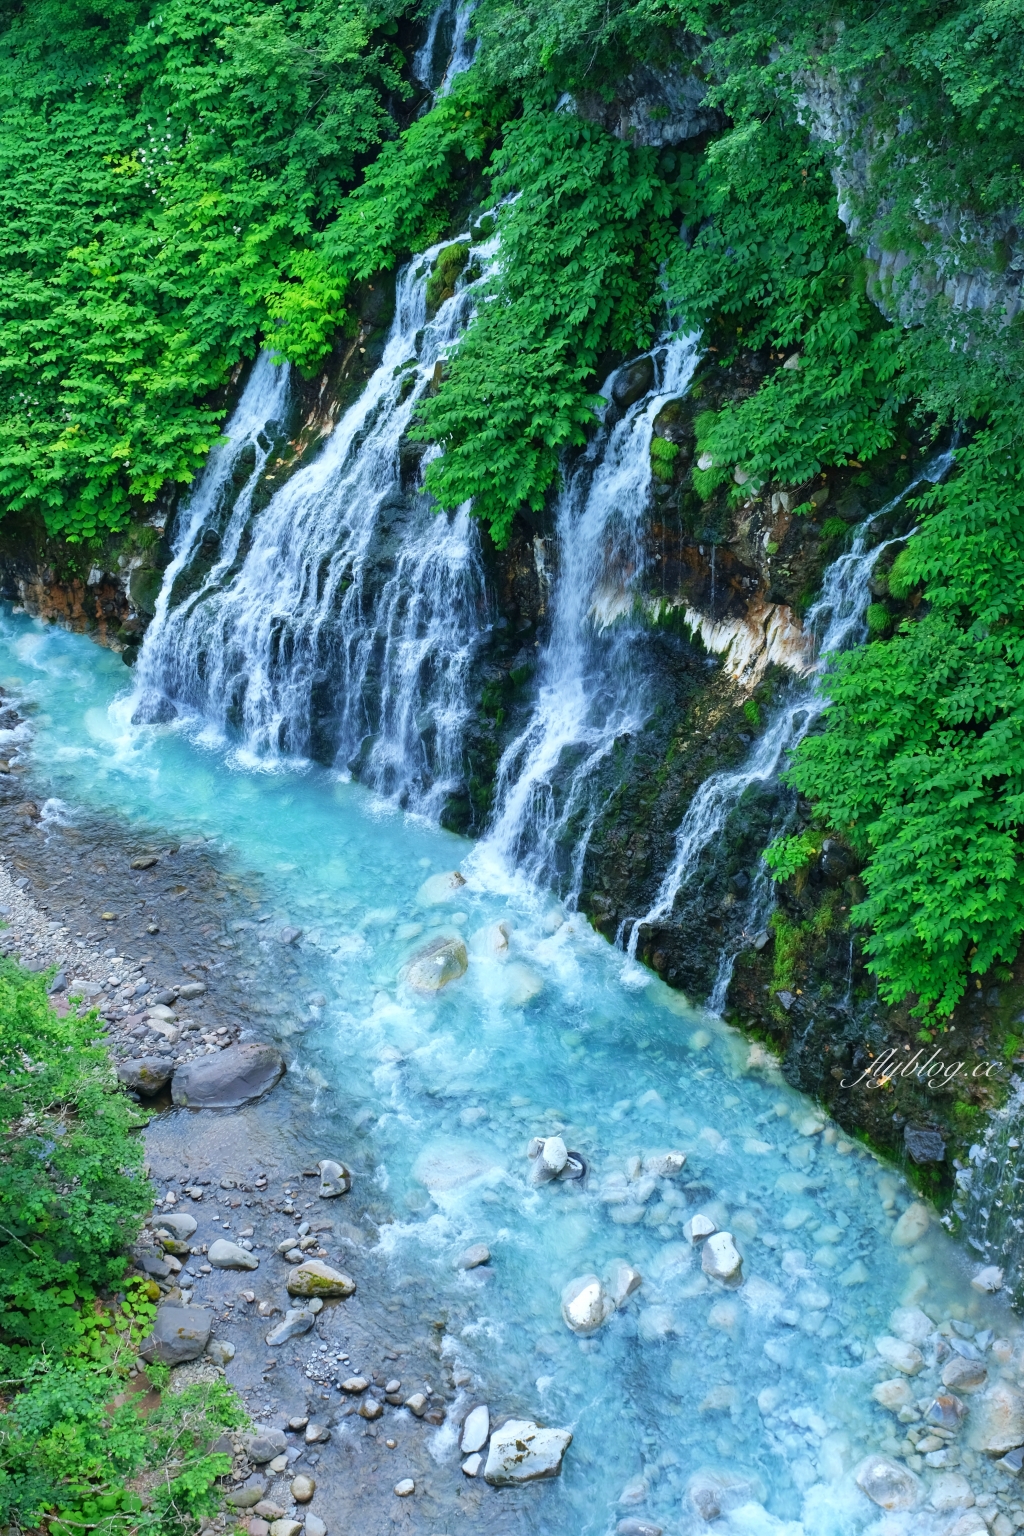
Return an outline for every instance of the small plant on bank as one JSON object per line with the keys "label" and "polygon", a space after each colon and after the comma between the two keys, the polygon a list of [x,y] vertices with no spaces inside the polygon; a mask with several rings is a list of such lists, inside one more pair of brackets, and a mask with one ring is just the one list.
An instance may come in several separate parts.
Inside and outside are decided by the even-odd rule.
{"label": "small plant on bank", "polygon": [[47,1522],[51,1536],[79,1536],[84,1528],[108,1536],[181,1536],[217,1507],[216,1480],[230,1469],[229,1457],[205,1453],[221,1428],[245,1421],[235,1394],[221,1381],[202,1383],[165,1399],[146,1420],[137,1410],[148,1386],[165,1386],[170,1374],[158,1365],[149,1368],[149,1381],[134,1387],[129,1374],[153,1322],[158,1290],[152,1281],[126,1280],[125,1249],[137,1235],[154,1193],[142,1167],[141,1129],[146,1119],[118,1086],[104,1050],[92,1044],[99,1025],[96,1013],[58,1017],[46,994],[46,978],[0,959],[0,1371],[3,1377],[4,1432],[0,1437],[0,1524],[26,1529]]}

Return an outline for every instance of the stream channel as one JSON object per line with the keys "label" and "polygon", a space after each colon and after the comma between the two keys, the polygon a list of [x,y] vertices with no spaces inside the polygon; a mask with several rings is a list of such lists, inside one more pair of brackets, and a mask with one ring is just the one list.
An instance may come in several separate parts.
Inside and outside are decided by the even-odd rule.
{"label": "stream channel", "polygon": [[[476,1399],[503,1413],[570,1428],[574,1437],[560,1478],[518,1496],[516,1528],[529,1532],[606,1533],[635,1508],[670,1532],[705,1528],[687,1491],[704,1468],[739,1479],[742,1504],[715,1529],[763,1533],[946,1532],[949,1513],[882,1514],[852,1480],[861,1459],[892,1435],[893,1417],[870,1396],[877,1380],[894,1375],[874,1349],[899,1304],[924,1305],[935,1323],[955,1317],[1012,1341],[1018,1323],[1001,1303],[970,1289],[966,1258],[934,1221],[912,1242],[894,1245],[895,1222],[913,1198],[900,1176],[845,1140],[772,1072],[760,1050],[652,976],[644,989],[622,983],[623,956],[543,893],[504,879],[471,845],[321,769],[259,766],[181,726],[133,726],[122,661],[85,640],[7,613],[0,629],[0,682],[30,714],[33,773],[67,809],[114,813],[128,824],[213,840],[241,873],[256,872],[304,934],[298,949],[304,985],[327,998],[284,1043],[300,1095],[346,1157],[356,1116],[370,1142],[375,1192],[393,1219],[380,1222],[377,1254],[395,1285],[411,1282],[451,1319],[441,1354],[474,1379],[433,1434],[437,1458],[458,1465],[455,1423]],[[620,1257],[642,1272],[643,1285],[593,1338],[576,1338],[560,1319],[560,1291],[577,1276],[603,1272]],[[463,933],[471,951],[467,975],[428,1000],[400,982],[402,964],[428,937]],[[743,1257],[743,1284],[732,1291],[707,1278],[682,1226],[699,1208],[732,1234]],[[587,1161],[587,1179],[532,1187],[525,1147],[532,1136],[558,1134]],[[630,1159],[669,1149],[686,1152],[686,1167],[675,1178],[629,1181]],[[1010,1485],[986,1457],[964,1448],[959,1465],[973,1487]],[[474,1242],[491,1248],[490,1282],[483,1288],[453,1260]],[[427,881],[461,866],[467,881],[442,902]],[[267,940],[267,977],[290,975]],[[493,952],[496,923],[509,927],[508,951]],[[910,1384],[927,1396],[933,1373]]]}

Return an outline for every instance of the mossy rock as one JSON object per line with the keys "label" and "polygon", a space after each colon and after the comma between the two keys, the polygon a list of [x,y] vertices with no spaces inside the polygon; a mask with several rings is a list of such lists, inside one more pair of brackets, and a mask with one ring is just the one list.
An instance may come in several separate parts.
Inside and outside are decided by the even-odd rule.
{"label": "mossy rock", "polygon": [[428,317],[433,317],[445,301],[454,295],[457,280],[467,265],[470,252],[470,244],[458,242],[444,248],[439,252],[426,288],[426,303]]}
{"label": "mossy rock", "polygon": [[130,575],[128,586],[129,598],[135,608],[151,616],[154,615],[156,603],[163,581],[162,571],[147,567],[137,567]]}

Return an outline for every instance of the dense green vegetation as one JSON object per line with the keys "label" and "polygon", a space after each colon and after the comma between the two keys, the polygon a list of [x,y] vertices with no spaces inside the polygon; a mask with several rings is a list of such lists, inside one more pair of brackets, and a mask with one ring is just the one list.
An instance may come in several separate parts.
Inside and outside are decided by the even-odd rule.
{"label": "dense green vegetation", "polygon": [[176,0],[154,6],[144,0],[31,0],[22,8],[5,8],[0,33],[0,492],[4,508],[40,512],[51,531],[78,538],[123,525],[131,509],[154,499],[165,482],[191,479],[219,429],[224,411],[208,398],[243,356],[252,354],[295,253],[314,227],[335,212],[362,159],[392,129],[384,96],[401,89],[392,8],[349,0],[340,7],[322,0],[266,7],[249,0],[218,0],[199,6]]}
{"label": "dense green vegetation", "polygon": [[[25,0],[0,18],[0,400],[1,506],[41,514],[51,532],[87,542],[195,471],[224,416],[214,391],[265,340],[308,372],[352,325],[357,286],[432,244],[452,240],[495,204],[501,246],[476,318],[416,428],[445,451],[429,468],[431,490],[446,508],[469,498],[500,543],[518,507],[540,508],[558,477],[561,451],[582,441],[594,418],[603,371],[672,325],[700,329],[723,363],[753,349],[765,365],[764,383],[749,397],[697,417],[700,494],[729,482],[736,497],[869,460],[913,432],[920,441],[966,425],[954,475],[919,503],[923,529],[901,561],[891,590],[921,595],[911,621],[873,605],[870,646],[842,661],[822,736],[804,743],[792,777],[864,858],[871,957],[885,995],[948,1012],[969,973],[1011,958],[1024,931],[1024,893],[1016,870],[1022,817],[1018,744],[1021,574],[1016,554],[1022,480],[1020,322],[956,311],[942,285],[978,268],[997,278],[1014,258],[1024,136],[1023,0],[840,0],[825,6],[766,0],[479,0],[476,61],[448,95],[420,113],[408,59],[429,7],[389,0],[193,0]],[[703,141],[661,153],[614,138],[592,120],[637,62],[702,76],[719,118]],[[899,276],[880,284],[871,251],[904,252]],[[661,450],[656,472],[670,480],[672,458]]]}
{"label": "dense green vegetation", "polygon": [[[237,1399],[222,1383],[207,1383],[170,1396],[144,1420],[128,1374],[155,1313],[150,1282],[123,1282],[127,1267],[123,1249],[135,1238],[153,1195],[143,1171],[139,1113],[117,1087],[104,1050],[91,1044],[98,1025],[95,1013],[58,1019],[47,999],[44,980],[0,959],[0,1388],[4,1405],[4,1432],[0,1439],[0,1523],[34,1529],[46,1514],[56,1536],[87,1528],[105,1533],[152,1532],[154,1536],[177,1536],[216,1506],[215,1479],[229,1468],[229,1458],[205,1454],[219,1427],[242,1422]],[[154,1365],[149,1376],[158,1385],[167,1373]]]}

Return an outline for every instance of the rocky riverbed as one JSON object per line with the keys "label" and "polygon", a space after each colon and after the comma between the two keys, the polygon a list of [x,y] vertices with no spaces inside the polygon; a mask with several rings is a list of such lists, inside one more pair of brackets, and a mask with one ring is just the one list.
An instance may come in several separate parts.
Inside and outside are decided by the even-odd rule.
{"label": "rocky riverbed", "polygon": [[[218,1530],[244,1522],[251,1536],[323,1536],[327,1532],[439,1531],[469,1515],[497,1533],[520,1530],[517,1483],[558,1470],[541,1447],[502,1477],[500,1436],[473,1440],[473,1461],[465,1476],[457,1449],[468,1414],[488,1406],[489,1430],[511,1416],[481,1402],[473,1377],[440,1357],[447,1317],[413,1276],[395,1292],[376,1245],[383,1211],[358,1127],[344,1149],[318,1135],[308,1073],[293,1071],[289,1040],[322,1006],[291,957],[301,932],[255,886],[232,875],[213,845],[131,835],[112,822],[74,816],[36,791],[15,762],[0,777],[0,948],[30,970],[56,972],[49,986],[57,1011],[96,1009],[114,1067],[153,1115],[145,1132],[149,1167],[158,1198],[132,1255],[135,1269],[155,1280],[162,1296],[155,1344],[143,1351],[172,1363],[170,1392],[212,1372],[224,1374],[246,1405],[256,1432],[224,1438],[235,1464],[224,1490],[236,1513],[215,1520]],[[482,1245],[460,1257],[472,1290],[487,1289],[490,1254]],[[215,1084],[219,1109],[178,1105],[190,1082],[194,1104]],[[294,1277],[313,1262],[312,1300]]]}

